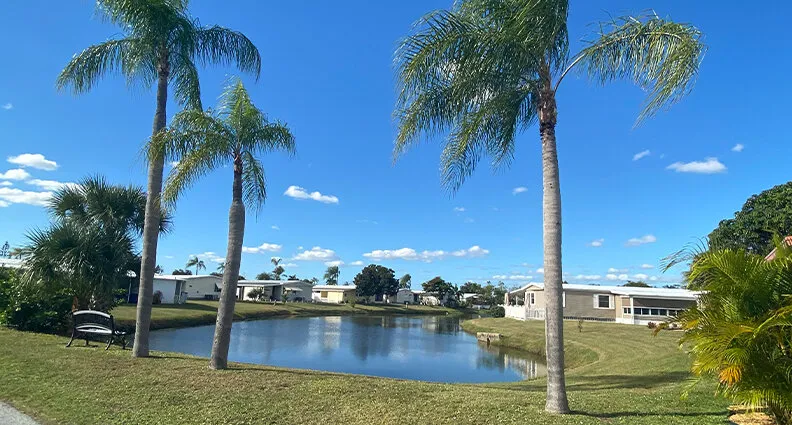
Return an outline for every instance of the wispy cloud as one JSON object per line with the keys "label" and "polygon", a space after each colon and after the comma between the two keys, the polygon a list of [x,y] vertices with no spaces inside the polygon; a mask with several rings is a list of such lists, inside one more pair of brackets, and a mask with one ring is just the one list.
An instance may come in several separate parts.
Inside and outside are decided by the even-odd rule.
{"label": "wispy cloud", "polygon": [[726,171],[728,168],[715,157],[709,157],[702,161],[695,161],[684,163],[679,161],[668,166],[667,169],[676,171],[677,172],[687,173],[710,174],[721,173]]}
{"label": "wispy cloud", "polygon": [[598,281],[602,279],[602,275],[587,275],[579,274],[574,277],[574,279],[578,280],[591,281]]}
{"label": "wispy cloud", "polygon": [[272,225],[271,228],[273,230],[280,230],[279,226],[275,225]]}
{"label": "wispy cloud", "polygon": [[0,186],[12,186],[13,184],[12,182],[8,181],[0,181]]}
{"label": "wispy cloud", "polygon": [[463,207],[455,207],[454,210],[456,212],[463,212],[467,210]]}
{"label": "wispy cloud", "polygon": [[592,241],[588,243],[588,246],[595,247],[599,247],[603,246],[605,238],[601,238]]}
{"label": "wispy cloud", "polygon": [[625,269],[619,269],[611,267],[611,268],[608,269],[608,273],[625,273],[629,270]]}
{"label": "wispy cloud", "polygon": [[255,254],[270,252],[277,252],[281,250],[282,246],[283,245],[267,243],[264,243],[260,245],[255,247],[243,247],[241,252]]}
{"label": "wispy cloud", "polygon": [[362,262],[364,261],[359,260],[349,263],[350,266],[362,266],[366,263]]}
{"label": "wispy cloud", "polygon": [[739,143],[737,144],[731,148],[731,151],[736,152],[742,152],[744,148],[744,145]]}
{"label": "wispy cloud", "polygon": [[376,221],[367,219],[360,219],[355,221],[358,223],[365,224],[371,224],[376,225],[380,224]]}
{"label": "wispy cloud", "polygon": [[526,187],[520,186],[522,187],[517,187],[512,190],[512,194],[515,195],[528,191],[528,188]]}
{"label": "wispy cloud", "polygon": [[642,264],[640,267],[643,269],[652,269],[656,266],[649,264]]}
{"label": "wispy cloud", "polygon": [[69,182],[63,182],[51,180],[32,179],[25,182],[25,183],[39,187],[45,190],[52,191],[58,190],[64,187],[70,186],[73,187],[77,187],[78,185],[77,183]]}
{"label": "wispy cloud", "polygon": [[544,268],[539,268],[534,271],[539,274],[543,274],[544,272]]}
{"label": "wispy cloud", "polygon": [[24,167],[29,167],[47,171],[51,171],[56,170],[59,166],[55,161],[49,160],[42,154],[37,154],[25,153],[20,155],[7,157],[7,162]]}
{"label": "wispy cloud", "polygon": [[29,173],[22,169],[12,169],[0,174],[0,179],[7,180],[23,180],[27,179],[31,177]]}
{"label": "wispy cloud", "polygon": [[301,187],[292,185],[284,192],[284,195],[290,197],[297,199],[308,200],[312,200],[317,201],[322,203],[337,204],[339,203],[339,199],[335,196],[329,195],[325,195],[317,191],[311,192],[310,193],[305,189]]}
{"label": "wispy cloud", "polygon": [[656,238],[653,234],[649,234],[641,237],[633,238],[629,239],[625,244],[627,246],[638,246],[642,245],[656,242]]}
{"label": "wispy cloud", "polygon": [[2,109],[6,110],[10,110],[14,107],[12,103],[9,102],[2,105]]}
{"label": "wispy cloud", "polygon": [[220,256],[214,252],[209,251],[211,252],[206,252],[199,254],[193,254],[190,256],[194,256],[202,260],[205,260],[216,263],[221,263],[225,261],[225,258]]}
{"label": "wispy cloud", "polygon": [[447,258],[471,258],[480,257],[488,255],[490,251],[479,246],[475,245],[467,249],[452,251],[437,250],[433,251],[426,250],[419,252],[412,248],[404,248],[393,250],[376,250],[363,254],[364,257],[376,260],[391,260],[398,259],[411,261],[418,260],[426,262],[430,262]]}
{"label": "wispy cloud", "polygon": [[342,266],[345,264],[344,261],[340,260],[334,260],[332,261],[328,261],[324,263],[326,266],[331,267],[333,266],[338,267]]}
{"label": "wispy cloud", "polygon": [[633,157],[633,161],[637,161],[641,159],[650,155],[651,155],[651,151],[649,150],[645,150],[635,154]]}
{"label": "wispy cloud", "polygon": [[494,280],[530,280],[534,277],[533,276],[525,275],[519,275],[516,274],[512,275],[496,275],[492,276],[493,281]]}
{"label": "wispy cloud", "polygon": [[8,206],[11,204],[25,204],[37,206],[45,206],[52,196],[52,192],[42,192],[26,191],[16,188],[4,187],[0,187],[0,199]]}

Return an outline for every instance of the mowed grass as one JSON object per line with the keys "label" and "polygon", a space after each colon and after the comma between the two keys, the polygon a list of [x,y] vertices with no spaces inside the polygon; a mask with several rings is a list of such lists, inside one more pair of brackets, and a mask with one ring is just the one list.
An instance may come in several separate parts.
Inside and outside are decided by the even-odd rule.
{"label": "mowed grass", "polygon": [[[356,304],[354,307],[348,304],[296,303],[277,304],[250,302],[236,302],[234,312],[235,320],[260,319],[279,316],[319,316],[365,314],[381,315],[420,314],[458,314],[456,310],[441,307],[417,305],[370,305]],[[173,328],[204,325],[215,323],[218,305],[217,301],[192,301],[179,305],[153,305],[151,329]],[[136,313],[136,305],[122,305],[113,309],[111,313],[118,324],[128,328],[134,328]]]}
{"label": "mowed grass", "polygon": [[[689,365],[688,357],[677,349],[678,334],[665,333],[653,338],[648,328],[623,325],[586,323],[580,333],[575,322],[568,322],[566,332],[569,349],[575,348],[581,354],[567,374],[570,404],[575,413],[567,416],[549,415],[543,412],[545,385],[544,379],[505,384],[474,385],[429,383],[238,364],[226,371],[208,371],[208,359],[158,352],[154,358],[132,359],[128,350],[76,347],[64,348],[66,338],[0,329],[0,398],[46,423],[84,424],[450,424],[725,424],[727,401],[713,397],[713,384],[696,386],[687,400],[681,400]],[[542,344],[543,322],[520,322],[509,319],[479,319],[465,323],[468,329],[503,333],[507,344],[531,349]]]}

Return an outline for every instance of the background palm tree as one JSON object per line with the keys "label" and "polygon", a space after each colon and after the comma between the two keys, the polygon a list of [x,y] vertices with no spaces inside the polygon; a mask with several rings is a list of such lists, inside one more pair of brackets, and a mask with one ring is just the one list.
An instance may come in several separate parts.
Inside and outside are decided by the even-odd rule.
{"label": "background palm tree", "polygon": [[[164,129],[166,124],[166,110],[169,84],[173,84],[175,97],[178,103],[192,108],[201,109],[200,89],[196,64],[220,63],[225,64],[233,63],[241,70],[253,73],[257,78],[260,71],[260,57],[257,48],[243,34],[218,26],[203,26],[187,12],[188,0],[97,0],[97,11],[123,30],[123,38],[109,40],[90,47],[73,57],[63,70],[57,80],[58,89],[70,88],[77,94],[88,92],[107,73],[116,72],[122,74],[129,83],[137,82],[147,87],[157,83],[156,107],[153,124],[152,137]],[[161,213],[160,194],[162,187],[164,161],[162,155],[150,155],[149,162],[142,259],[133,356],[148,356],[152,295],[158,236],[157,226]]]}
{"label": "background palm tree", "polygon": [[186,262],[186,267],[189,268],[194,266],[196,268],[196,272],[195,275],[199,275],[199,270],[206,270],[206,267],[204,261],[199,259],[197,256],[193,256],[189,258],[187,264]]}
{"label": "background palm tree", "polygon": [[179,166],[173,169],[166,182],[162,197],[166,202],[173,203],[183,191],[209,172],[228,163],[233,164],[232,202],[229,212],[229,235],[223,282],[209,367],[216,369],[226,368],[244,235],[245,215],[245,205],[252,206],[257,213],[267,197],[263,166],[257,157],[262,154],[277,151],[285,151],[291,155],[295,153],[294,137],[288,128],[279,122],[270,123],[264,113],[254,106],[243,84],[237,80],[232,80],[221,97],[218,109],[209,111],[185,110],[174,117],[171,129],[152,142],[150,150],[154,155],[163,150],[168,158],[181,160]]}
{"label": "background palm tree", "polygon": [[[140,264],[133,248],[143,229],[146,196],[141,187],[131,186],[116,186],[108,184],[104,178],[96,176],[81,180],[79,184],[65,186],[54,193],[47,207],[54,221],[50,228],[43,230],[34,230],[28,234],[29,244],[22,250],[25,257],[25,281],[35,287],[46,286],[64,287],[76,299],[77,308],[106,309],[111,306],[114,290],[127,287],[127,274],[132,264]],[[162,217],[160,231],[168,231],[171,219],[167,214]]]}
{"label": "background palm tree", "polygon": [[546,294],[547,412],[569,413],[564,378],[561,243],[561,207],[555,130],[557,114],[555,93],[568,72],[575,68],[600,83],[623,78],[632,80],[649,94],[638,121],[679,100],[692,88],[705,48],[701,41],[701,33],[692,25],[675,23],[655,15],[639,18],[625,17],[600,25],[600,29],[579,53],[570,56],[567,26],[568,0],[460,0],[451,9],[432,12],[418,21],[413,34],[404,39],[396,53],[399,95],[395,114],[400,125],[393,154],[397,157],[426,135],[448,134],[441,157],[443,185],[455,192],[473,172],[479,160],[485,155],[491,156],[494,167],[508,165],[513,157],[517,134],[538,121],[542,148],[544,272]]}
{"label": "background palm tree", "polygon": [[338,266],[329,266],[326,270],[324,277],[325,280],[328,285],[337,285],[339,280],[340,275],[340,271]]}
{"label": "background palm tree", "polygon": [[216,269],[216,271],[221,273],[224,272],[225,268],[225,262],[220,262],[222,263],[219,263]]}

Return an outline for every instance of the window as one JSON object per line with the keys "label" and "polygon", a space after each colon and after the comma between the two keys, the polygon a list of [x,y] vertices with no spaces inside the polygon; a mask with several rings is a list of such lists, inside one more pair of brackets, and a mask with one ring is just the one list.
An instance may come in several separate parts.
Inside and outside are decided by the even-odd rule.
{"label": "window", "polygon": [[623,309],[623,313],[626,314],[631,314],[631,308],[629,307],[624,307]]}
{"label": "window", "polygon": [[611,295],[594,295],[594,304],[595,308],[604,309],[612,309],[611,300]]}
{"label": "window", "polygon": [[328,294],[328,292],[326,291],[321,291],[320,293],[320,297],[323,298],[327,298]]}
{"label": "window", "polygon": [[[668,316],[674,316],[678,315],[681,310],[677,309],[653,308],[641,308],[637,307],[634,309],[635,315]],[[628,308],[625,308],[625,313],[627,312]]]}
{"label": "window", "polygon": [[660,315],[659,311],[661,310],[657,309],[651,309],[651,313],[649,314],[654,315]]}
{"label": "window", "polygon": [[532,291],[531,293],[528,293],[529,304],[531,305],[535,305],[535,295]]}

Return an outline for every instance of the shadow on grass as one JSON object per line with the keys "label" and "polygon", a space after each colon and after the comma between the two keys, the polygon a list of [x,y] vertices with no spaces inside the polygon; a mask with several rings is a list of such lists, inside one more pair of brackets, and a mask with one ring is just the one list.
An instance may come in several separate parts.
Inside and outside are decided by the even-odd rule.
{"label": "shadow on grass", "polygon": [[[675,371],[662,373],[637,375],[602,375],[578,376],[568,379],[566,387],[568,391],[594,391],[614,389],[652,389],[661,386],[677,383],[684,383],[691,375],[685,371]],[[543,380],[533,380],[510,384],[511,389],[523,391],[546,391],[546,382]]]}
{"label": "shadow on grass", "polygon": [[[716,411],[690,412],[618,412],[596,413],[590,413],[583,411],[572,411],[572,414],[605,420],[610,419],[633,417],[674,417],[697,418],[711,417],[714,418],[723,418],[725,424],[727,416],[725,411],[718,410]],[[696,423],[691,419],[692,423]]]}

